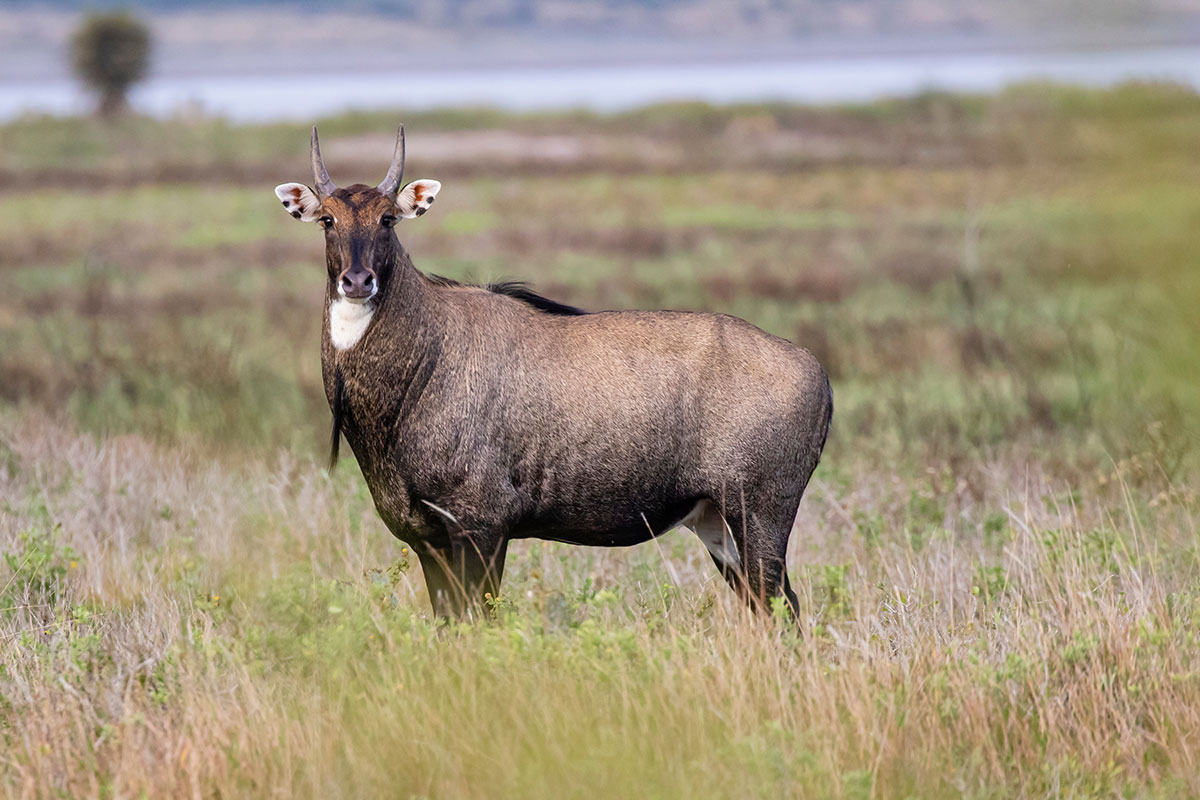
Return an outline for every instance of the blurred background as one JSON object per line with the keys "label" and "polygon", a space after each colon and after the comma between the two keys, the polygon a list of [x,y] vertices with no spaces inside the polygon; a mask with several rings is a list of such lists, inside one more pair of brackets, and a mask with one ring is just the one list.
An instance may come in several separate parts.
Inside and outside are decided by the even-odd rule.
{"label": "blurred background", "polygon": [[915,0],[512,0],[449,0],[435,4],[398,0],[348,0],[333,3],[199,0],[164,0],[135,4],[59,2],[10,3],[0,26],[0,114],[10,117],[26,110],[79,113],[88,103],[70,74],[65,45],[82,9],[130,8],[153,28],[155,49],[151,71],[133,90],[134,109],[157,116],[217,114],[235,121],[299,119],[353,109],[419,109],[482,106],[512,110],[579,108],[611,112],[662,101],[750,102],[754,101],[841,102],[870,100],[931,89],[993,91],[1020,80],[1043,79],[1100,87],[1131,78],[1179,80],[1193,85],[1200,75],[1196,46],[1200,25],[1200,4],[1192,0],[1050,0],[1046,2]]}
{"label": "blurred background", "polygon": [[1126,445],[1097,413],[1134,425],[1180,418],[1189,402],[1169,389],[1189,364],[1195,271],[1187,267],[1197,217],[1191,194],[1200,57],[1200,4],[1190,0],[1132,0],[1094,3],[907,0],[679,0],[234,3],[163,0],[120,8],[68,2],[8,3],[0,22],[0,260],[10,281],[0,311],[3,400],[67,414],[84,427],[165,437],[310,447],[325,423],[315,355],[321,288],[320,240],[272,208],[271,186],[307,178],[307,125],[320,120],[335,181],[378,180],[396,120],[408,122],[412,172],[448,182],[440,212],[402,232],[422,268],[465,279],[526,278],[547,293],[589,308],[665,306],[730,311],[818,351],[838,382],[840,428],[875,440],[996,442],[1074,424],[1119,455]]}
{"label": "blurred background", "polygon": [[[119,794],[394,794],[400,784],[423,796],[963,796],[1196,796],[1197,673],[1197,461],[1200,414],[1200,0],[341,0],[281,2],[7,2],[0,10],[0,607],[0,674],[0,787]],[[408,177],[443,181],[435,209],[397,229],[419,269],[467,281],[526,279],[541,294],[588,309],[671,308],[731,313],[815,351],[833,377],[836,411],[826,453],[802,505],[790,556],[806,632],[791,660],[718,613],[729,598],[701,545],[682,533],[630,551],[596,551],[528,541],[511,547],[502,609],[511,638],[489,629],[438,639],[415,562],[379,521],[347,447],[339,470],[322,470],[329,420],[318,364],[324,276],[321,233],[283,214],[272,187],[310,179],[308,126],[319,122],[326,165],[339,185],[382,179],[400,120],[408,130]],[[414,741],[411,760],[387,750]]]}

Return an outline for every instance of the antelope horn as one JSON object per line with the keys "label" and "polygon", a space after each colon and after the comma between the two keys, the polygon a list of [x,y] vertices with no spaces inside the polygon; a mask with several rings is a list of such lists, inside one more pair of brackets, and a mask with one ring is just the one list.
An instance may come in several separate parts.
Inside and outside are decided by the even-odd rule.
{"label": "antelope horn", "polygon": [[315,124],[312,129],[311,140],[311,154],[312,166],[316,191],[322,197],[327,197],[333,194],[337,189],[336,185],[331,180],[323,162],[320,150],[317,129]]}
{"label": "antelope horn", "polygon": [[377,188],[380,192],[386,195],[396,195],[399,190],[404,171],[405,157],[405,146],[404,127],[401,123],[398,129],[396,143],[393,158],[387,174]]}

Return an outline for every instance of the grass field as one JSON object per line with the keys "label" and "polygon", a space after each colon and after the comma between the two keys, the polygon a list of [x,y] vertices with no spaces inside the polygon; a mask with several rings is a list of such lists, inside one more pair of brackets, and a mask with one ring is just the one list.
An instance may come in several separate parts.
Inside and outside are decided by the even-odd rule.
{"label": "grass field", "polygon": [[[379,522],[353,459],[321,467],[329,414],[320,384],[318,351],[324,274],[319,233],[281,214],[272,186],[309,177],[304,125],[28,119],[0,126],[0,695],[0,793],[13,796],[796,797],[1194,796],[1200,793],[1200,448],[1200,95],[1170,86],[1134,85],[1101,92],[1028,85],[990,98],[934,95],[850,108],[664,106],[612,117],[445,112],[408,115],[410,175],[444,181],[437,208],[398,230],[421,269],[462,279],[524,278],[551,297],[589,308],[664,307],[731,312],[814,350],[832,374],[836,403],[833,433],[795,525],[789,562],[802,607],[801,632],[748,617],[729,594],[700,543],[683,531],[631,550],[595,550],[524,541],[513,548],[492,622],[439,627],[431,618],[418,562]],[[339,183],[382,178],[396,115],[358,114],[322,122],[327,164]]]}

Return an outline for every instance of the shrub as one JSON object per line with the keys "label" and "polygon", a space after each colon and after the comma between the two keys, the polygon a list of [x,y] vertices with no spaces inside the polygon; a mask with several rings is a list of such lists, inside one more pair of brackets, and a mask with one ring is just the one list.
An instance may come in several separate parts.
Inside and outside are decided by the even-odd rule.
{"label": "shrub", "polygon": [[89,15],[74,33],[71,42],[72,62],[74,70],[82,82],[99,96],[98,113],[106,118],[126,109],[126,96],[130,87],[144,77],[148,68],[151,40],[148,26],[128,12],[122,11]]}

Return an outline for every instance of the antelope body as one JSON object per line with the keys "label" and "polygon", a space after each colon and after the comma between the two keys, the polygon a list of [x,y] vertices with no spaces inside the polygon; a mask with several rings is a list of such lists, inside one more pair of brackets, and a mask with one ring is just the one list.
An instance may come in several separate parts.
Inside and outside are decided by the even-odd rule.
{"label": "antelope body", "polygon": [[322,342],[323,381],[334,419],[333,459],[341,432],[357,458],[379,513],[390,530],[418,553],[436,614],[463,614],[487,592],[498,593],[508,541],[532,537],[584,545],[627,547],[686,523],[700,536],[725,580],[755,607],[780,594],[794,611],[797,601],[786,576],[785,552],[798,505],[823,448],[833,411],[827,375],[812,353],[731,316],[704,313],[620,311],[589,313],[540,297],[517,284],[469,286],[418,272],[393,232],[395,221],[424,214],[441,188],[436,181],[418,180],[401,187],[404,151],[402,127],[389,173],[381,185],[338,188],[328,179],[314,127],[311,144],[316,187],[284,183],[275,192],[292,216],[324,226],[328,274]]}

